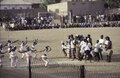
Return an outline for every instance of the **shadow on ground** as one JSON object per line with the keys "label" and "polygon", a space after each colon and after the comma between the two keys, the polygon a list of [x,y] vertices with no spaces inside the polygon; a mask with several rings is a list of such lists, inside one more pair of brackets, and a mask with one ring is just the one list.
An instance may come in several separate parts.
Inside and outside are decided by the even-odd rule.
{"label": "shadow on ground", "polygon": [[113,54],[112,57],[112,62],[120,62],[120,54]]}

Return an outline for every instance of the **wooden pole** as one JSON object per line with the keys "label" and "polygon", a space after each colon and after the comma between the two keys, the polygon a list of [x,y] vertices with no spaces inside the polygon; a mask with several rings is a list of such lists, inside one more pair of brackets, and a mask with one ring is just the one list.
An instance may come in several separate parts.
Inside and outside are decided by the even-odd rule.
{"label": "wooden pole", "polygon": [[29,56],[29,78],[32,78],[31,66],[31,60]]}
{"label": "wooden pole", "polygon": [[85,67],[86,66],[82,65],[80,67],[80,78],[85,78]]}

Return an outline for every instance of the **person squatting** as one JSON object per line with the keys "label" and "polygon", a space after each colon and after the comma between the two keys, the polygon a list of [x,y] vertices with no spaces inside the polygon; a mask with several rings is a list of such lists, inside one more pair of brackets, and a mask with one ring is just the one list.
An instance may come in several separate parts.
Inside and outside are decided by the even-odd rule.
{"label": "person squatting", "polygon": [[109,36],[104,37],[104,35],[101,35],[99,40],[97,40],[95,45],[93,45],[91,36],[92,35],[88,34],[87,37],[85,37],[82,35],[75,35],[74,37],[73,34],[69,35],[67,40],[66,41],[62,41],[61,44],[62,50],[65,56],[71,58],[73,62],[74,59],[77,59],[81,61],[81,60],[85,59],[85,61],[88,60],[90,60],[90,63],[93,58],[94,61],[98,61],[103,60],[103,55],[106,55],[106,60],[107,62],[111,62],[111,57],[113,53],[112,46],[112,41],[111,41]]}

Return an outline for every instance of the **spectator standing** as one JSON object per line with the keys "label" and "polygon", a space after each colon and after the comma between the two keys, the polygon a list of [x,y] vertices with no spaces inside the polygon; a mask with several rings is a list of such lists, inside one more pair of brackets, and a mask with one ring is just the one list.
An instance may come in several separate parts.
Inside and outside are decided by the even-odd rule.
{"label": "spectator standing", "polygon": [[62,50],[66,58],[67,54],[66,51],[67,47],[63,41],[60,43],[62,43],[61,47],[62,45]]}
{"label": "spectator standing", "polygon": [[90,60],[90,63],[92,58],[90,52],[91,51],[87,40],[84,42],[86,42],[85,49],[84,47],[85,57],[85,61],[88,60]]}
{"label": "spectator standing", "polygon": [[100,59],[99,53],[101,51],[99,50],[100,48],[99,40],[97,40],[93,50],[94,54],[95,61],[99,61]]}
{"label": "spectator standing", "polygon": [[105,40],[103,35],[101,35],[99,41],[100,47],[99,52],[101,61],[102,59],[103,61],[103,57],[102,53],[104,48],[104,44]]}
{"label": "spectator standing", "polygon": [[76,58],[75,55],[76,51],[75,47],[76,43],[75,45],[75,40],[72,34],[71,37],[71,44],[70,42],[71,46],[71,53],[72,61]]}
{"label": "spectator standing", "polygon": [[111,62],[111,57],[113,53],[112,48],[112,41],[111,41],[109,36],[106,36],[105,39],[105,51],[107,58],[107,62]]}

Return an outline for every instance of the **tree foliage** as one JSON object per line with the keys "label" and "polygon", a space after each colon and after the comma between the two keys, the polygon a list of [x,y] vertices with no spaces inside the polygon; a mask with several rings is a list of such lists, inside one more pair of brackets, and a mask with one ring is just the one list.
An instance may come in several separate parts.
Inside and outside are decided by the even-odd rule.
{"label": "tree foliage", "polygon": [[106,4],[105,5],[106,8],[119,8],[120,6],[120,0],[105,0]]}
{"label": "tree foliage", "polygon": [[4,0],[0,0],[0,2],[2,1]]}
{"label": "tree foliage", "polygon": [[60,0],[46,0],[45,3],[46,5],[51,4],[58,3],[62,1]]}
{"label": "tree foliage", "polygon": [[60,0],[55,0],[55,3],[60,3],[62,1]]}

